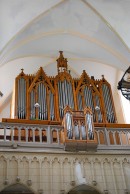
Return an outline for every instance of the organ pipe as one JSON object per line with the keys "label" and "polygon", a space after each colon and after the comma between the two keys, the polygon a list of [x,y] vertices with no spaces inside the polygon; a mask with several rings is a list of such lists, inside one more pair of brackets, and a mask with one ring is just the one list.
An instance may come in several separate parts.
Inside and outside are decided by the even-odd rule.
{"label": "organ pipe", "polygon": [[21,119],[25,119],[26,117],[26,80],[25,82],[24,78],[20,78],[18,81],[18,107],[17,105],[18,111],[17,110],[18,114],[18,118]]}

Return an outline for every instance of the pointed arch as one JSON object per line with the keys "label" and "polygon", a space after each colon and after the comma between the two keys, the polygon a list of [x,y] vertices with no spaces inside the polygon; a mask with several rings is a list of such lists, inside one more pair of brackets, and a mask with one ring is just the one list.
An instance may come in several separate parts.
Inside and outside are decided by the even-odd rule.
{"label": "pointed arch", "polygon": [[77,109],[75,94],[75,92],[74,81],[69,73],[65,70],[64,72],[58,72],[60,73],[56,76],[55,80],[55,84],[56,92],[58,95],[56,99],[58,106],[57,114],[59,119],[59,120],[63,118],[64,112],[64,108],[68,105],[73,109]]}
{"label": "pointed arch", "polygon": [[94,80],[89,78],[89,77],[85,71],[86,70],[84,70],[81,76],[78,84],[76,90],[76,97],[78,109],[81,111],[87,106],[88,107],[90,107],[93,113],[93,119],[95,123],[97,121],[97,117],[95,109],[96,105],[96,98],[97,96],[99,100],[100,98],[100,94],[97,88],[94,83]]}
{"label": "pointed arch", "polygon": [[[53,120],[55,119],[54,108],[54,99],[55,91],[53,85],[48,77],[45,72],[44,72],[42,67],[41,66],[37,73],[28,89],[28,101],[31,108],[30,113],[28,113],[28,117],[32,119],[49,120]],[[39,106],[35,107],[35,105],[36,104]]]}
{"label": "pointed arch", "polygon": [[68,192],[68,194],[101,194],[101,192],[100,192],[96,189],[88,185],[84,184],[77,186]]}
{"label": "pointed arch", "polygon": [[24,185],[19,183],[15,183],[17,184],[10,185],[8,186],[0,192],[0,194],[6,194],[4,193],[9,194],[15,194],[13,193],[19,194],[23,194],[21,193],[28,194],[34,194],[34,193],[31,189]]}

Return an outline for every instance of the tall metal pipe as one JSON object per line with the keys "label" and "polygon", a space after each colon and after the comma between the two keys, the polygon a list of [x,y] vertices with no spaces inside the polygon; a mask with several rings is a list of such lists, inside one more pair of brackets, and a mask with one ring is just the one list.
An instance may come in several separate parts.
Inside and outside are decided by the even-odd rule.
{"label": "tall metal pipe", "polygon": [[67,133],[68,139],[72,139],[72,133],[73,135],[72,130],[72,117],[70,113],[66,113],[65,117],[66,119],[66,123]]}
{"label": "tall metal pipe", "polygon": [[18,88],[17,95],[18,95],[17,100],[17,115],[19,119],[19,79],[18,81],[18,86],[17,90]]}
{"label": "tall metal pipe", "polygon": [[60,109],[61,103],[61,95],[60,90],[61,86],[60,85],[60,81],[58,81],[58,97],[59,109],[59,114],[61,119],[61,107]]}
{"label": "tall metal pipe", "polygon": [[71,100],[70,87],[70,82],[68,82],[67,90],[68,98],[68,104],[71,108]]}
{"label": "tall metal pipe", "polygon": [[70,96],[70,106],[73,110],[74,106],[74,101],[73,94],[71,81],[69,84],[70,88],[69,86]]}
{"label": "tall metal pipe", "polygon": [[51,120],[54,120],[54,106],[53,95],[50,91],[50,116]]}

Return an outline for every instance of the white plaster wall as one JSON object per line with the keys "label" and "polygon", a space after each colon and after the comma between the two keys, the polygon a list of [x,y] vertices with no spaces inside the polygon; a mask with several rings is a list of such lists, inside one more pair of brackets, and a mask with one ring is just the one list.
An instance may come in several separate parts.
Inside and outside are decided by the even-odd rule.
{"label": "white plaster wall", "polygon": [[[97,190],[101,193],[104,193],[104,190],[108,190],[108,194],[123,194],[125,189],[128,189],[130,192],[130,186],[129,182],[130,178],[130,155],[119,155],[87,154],[65,153],[65,152],[57,154],[51,153],[35,153],[1,152],[0,155],[0,191],[12,184],[17,183],[16,178],[18,175],[20,178],[20,183],[26,186],[31,189],[34,193],[38,193],[39,188],[43,190],[44,194],[60,194],[62,189],[67,193],[72,189],[77,186],[83,184],[89,185]],[[32,185],[27,185],[27,180],[32,180]],[[5,179],[8,179],[8,185],[4,184]],[[97,183],[94,187],[93,181]]]}
{"label": "white plaster wall", "polygon": [[10,118],[10,107],[11,103],[10,105],[11,98],[10,101],[6,103],[2,110],[0,110],[0,123],[2,120],[2,118]]}

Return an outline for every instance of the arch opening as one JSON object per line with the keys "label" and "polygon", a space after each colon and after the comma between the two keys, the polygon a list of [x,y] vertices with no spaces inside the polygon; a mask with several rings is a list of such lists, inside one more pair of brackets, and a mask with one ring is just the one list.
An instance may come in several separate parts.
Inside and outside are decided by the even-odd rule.
{"label": "arch opening", "polygon": [[67,193],[69,194],[100,194],[99,191],[96,190],[92,187],[84,184],[79,186],[78,186],[73,189],[72,190]]}
{"label": "arch opening", "polygon": [[34,194],[30,189],[23,185],[18,183],[11,185],[7,187],[3,190],[0,192],[0,194],[24,194],[22,193],[27,194]]}

